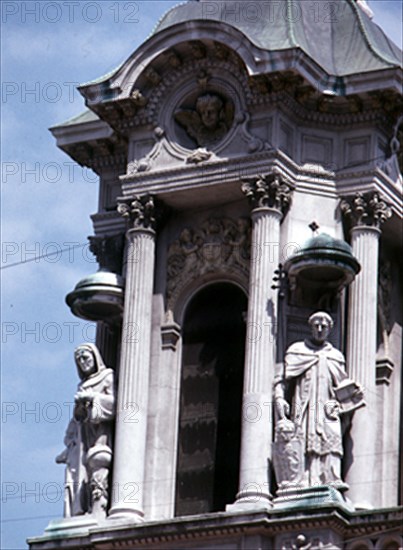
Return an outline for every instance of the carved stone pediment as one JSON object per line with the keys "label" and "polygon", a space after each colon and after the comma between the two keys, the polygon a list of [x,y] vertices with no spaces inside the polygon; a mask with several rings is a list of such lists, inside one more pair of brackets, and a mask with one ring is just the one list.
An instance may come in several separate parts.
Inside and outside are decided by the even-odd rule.
{"label": "carved stone pediment", "polygon": [[167,309],[172,311],[178,297],[186,286],[207,274],[215,273],[219,275],[231,274],[240,280],[247,281],[249,274],[250,248],[250,221],[246,218],[233,219],[229,218],[210,218],[196,228],[186,226],[180,234],[178,239],[171,244],[168,251],[167,270]]}

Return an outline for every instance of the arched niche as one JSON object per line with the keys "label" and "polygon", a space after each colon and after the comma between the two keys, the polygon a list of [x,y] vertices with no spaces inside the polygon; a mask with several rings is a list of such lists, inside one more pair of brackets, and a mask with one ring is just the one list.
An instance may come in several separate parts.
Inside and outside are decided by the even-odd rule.
{"label": "arched niche", "polygon": [[227,282],[215,282],[204,287],[192,296],[186,306],[182,327],[182,359],[179,421],[175,516],[198,514],[225,510],[225,505],[234,501],[238,490],[244,354],[245,350],[247,298],[245,294],[237,285]]}
{"label": "arched niche", "polygon": [[366,538],[366,539],[357,540],[350,543],[346,546],[346,550],[373,550],[374,546],[371,540]]}
{"label": "arched niche", "polygon": [[375,550],[401,550],[403,547],[403,538],[397,534],[391,534],[380,537],[375,546]]}

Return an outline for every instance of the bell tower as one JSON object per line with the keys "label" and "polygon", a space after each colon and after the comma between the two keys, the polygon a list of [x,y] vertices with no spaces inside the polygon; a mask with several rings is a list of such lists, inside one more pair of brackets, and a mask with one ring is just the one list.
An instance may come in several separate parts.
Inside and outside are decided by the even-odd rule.
{"label": "bell tower", "polygon": [[[115,72],[79,88],[88,110],[71,123],[52,128],[58,146],[79,163],[99,173],[100,198],[98,212],[92,215],[94,235],[90,240],[100,270],[85,276],[65,298],[74,315],[97,322],[97,352],[113,374],[113,419],[76,418],[79,431],[89,435],[88,424],[104,433],[107,421],[111,453],[107,463],[85,466],[101,443],[91,435],[78,463],[87,468],[73,490],[72,499],[86,498],[86,507],[50,524],[43,536],[30,540],[30,549],[73,548],[238,548],[385,548],[399,548],[401,396],[402,275],[401,254],[402,178],[399,157],[401,119],[401,52],[373,22],[366,2],[343,0],[332,3],[286,2],[213,2],[203,0],[182,3],[167,12],[148,39]],[[86,493],[77,498],[77,485],[85,482]],[[101,404],[106,390],[93,385]],[[325,13],[329,4],[336,13]]]}

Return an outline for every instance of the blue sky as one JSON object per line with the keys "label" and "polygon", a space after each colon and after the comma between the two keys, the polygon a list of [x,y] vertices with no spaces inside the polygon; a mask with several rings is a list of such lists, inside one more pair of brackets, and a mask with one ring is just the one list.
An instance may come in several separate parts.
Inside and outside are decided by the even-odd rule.
{"label": "blue sky", "polygon": [[[74,244],[85,244],[92,231],[89,215],[97,210],[97,178],[92,172],[82,169],[57,148],[48,128],[83,111],[83,98],[74,89],[74,84],[86,82],[107,73],[120,64],[151,32],[160,16],[177,1],[117,2],[102,1],[92,2],[26,2],[3,1],[2,6],[2,249],[2,319],[2,535],[1,549],[24,549],[26,537],[41,534],[51,518],[61,517],[63,508],[63,467],[55,464],[54,458],[63,448],[63,435],[70,416],[71,405],[78,381],[73,360],[73,350],[80,342],[94,339],[94,325],[80,321],[72,315],[64,302],[64,297],[84,275],[97,271],[95,261],[86,247],[73,249]],[[375,20],[400,47],[402,43],[402,9],[400,1],[369,0],[369,4],[375,14]],[[10,267],[14,263],[23,262],[54,251],[53,256]]]}

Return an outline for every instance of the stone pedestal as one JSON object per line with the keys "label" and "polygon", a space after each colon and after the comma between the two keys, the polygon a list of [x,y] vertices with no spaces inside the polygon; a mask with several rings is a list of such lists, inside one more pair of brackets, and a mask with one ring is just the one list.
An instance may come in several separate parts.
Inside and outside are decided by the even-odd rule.
{"label": "stone pedestal", "polygon": [[132,202],[130,206],[124,204],[119,205],[121,213],[130,217],[131,227],[127,233],[127,258],[125,300],[117,406],[112,496],[112,505],[109,515],[110,519],[121,519],[131,521],[141,521],[143,514],[144,482],[147,418],[149,380],[153,284],[154,276],[155,233],[152,224],[150,199],[141,198]]}
{"label": "stone pedestal", "polygon": [[331,486],[322,485],[324,486],[309,487],[307,488],[291,487],[283,489],[279,489],[273,502],[274,510],[295,510],[299,509],[303,510],[314,507],[325,507],[334,506],[343,508],[345,510],[353,511],[353,507],[348,503],[344,499],[341,492],[337,489]]}

